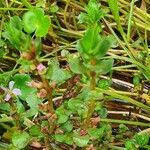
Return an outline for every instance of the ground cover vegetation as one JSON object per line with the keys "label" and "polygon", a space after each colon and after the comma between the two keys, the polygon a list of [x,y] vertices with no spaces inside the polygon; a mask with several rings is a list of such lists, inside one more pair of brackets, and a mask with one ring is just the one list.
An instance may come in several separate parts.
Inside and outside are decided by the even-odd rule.
{"label": "ground cover vegetation", "polygon": [[150,150],[150,144],[150,60],[150,25],[150,4],[149,0],[88,0],[50,0],[0,0],[0,150],[87,150]]}

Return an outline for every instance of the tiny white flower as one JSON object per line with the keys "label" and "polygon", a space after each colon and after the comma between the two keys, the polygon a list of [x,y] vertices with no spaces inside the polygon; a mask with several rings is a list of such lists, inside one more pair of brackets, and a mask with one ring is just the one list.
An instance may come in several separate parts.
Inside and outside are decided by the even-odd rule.
{"label": "tiny white flower", "polygon": [[11,98],[13,93],[14,97],[15,96],[21,95],[21,90],[17,88],[13,88],[15,83],[14,81],[10,81],[8,87],[10,88],[1,87],[6,93],[6,95],[4,99],[5,101],[9,101]]}

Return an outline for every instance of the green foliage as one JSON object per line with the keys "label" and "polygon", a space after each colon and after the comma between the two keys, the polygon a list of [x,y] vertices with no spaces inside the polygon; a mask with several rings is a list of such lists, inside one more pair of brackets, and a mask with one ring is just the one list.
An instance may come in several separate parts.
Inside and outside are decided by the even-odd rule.
{"label": "green foliage", "polygon": [[135,139],[140,148],[142,148],[148,144],[150,137],[148,134],[139,134],[138,136],[138,133],[135,137]]}
{"label": "green foliage", "polygon": [[59,9],[59,7],[55,4],[53,5],[51,5],[50,10],[51,13],[56,13]]}
{"label": "green foliage", "polygon": [[36,89],[28,86],[28,83],[31,82],[31,79],[29,75],[25,74],[16,74],[13,78],[13,79],[15,83],[15,87],[21,90],[21,95],[19,97],[23,100],[25,101],[29,95],[31,95],[36,92]]}
{"label": "green foliage", "polygon": [[134,87],[135,86],[139,86],[140,84],[140,76],[138,75],[134,75],[133,80]]}
{"label": "green foliage", "polygon": [[127,126],[123,124],[120,124],[119,127],[119,131],[120,133],[124,133],[129,130]]}
{"label": "green foliage", "polygon": [[19,149],[22,149],[26,147],[30,139],[30,137],[28,133],[24,131],[23,132],[17,131],[16,133],[15,131],[12,137],[12,142],[15,147]]}
{"label": "green foliage", "polygon": [[29,48],[30,44],[30,36],[25,34],[26,33],[22,32],[22,21],[18,16],[14,16],[12,17],[11,17],[9,22],[7,24],[6,22],[5,30],[2,35],[3,35],[3,37],[9,41],[13,47],[20,51],[25,51]]}
{"label": "green foliage", "polygon": [[77,48],[78,50],[85,59],[101,59],[107,52],[111,45],[111,40],[112,40],[109,36],[107,37],[101,37],[99,34],[99,30],[100,32],[99,26],[95,25],[95,26],[89,28],[86,32],[84,36],[77,44]]}
{"label": "green foliage", "polygon": [[28,33],[31,33],[35,32],[35,34],[37,37],[41,37],[45,36],[48,32],[48,30],[50,26],[50,19],[48,18],[49,17],[44,15],[44,11],[40,8],[34,8],[34,9],[29,11],[24,14],[23,19],[24,30]]}
{"label": "green foliage", "polygon": [[65,132],[71,132],[73,128],[73,123],[72,125],[71,121],[68,121],[64,123],[61,127]]}
{"label": "green foliage", "polygon": [[68,61],[70,68],[73,73],[79,74],[83,74],[84,73],[86,68],[82,65],[82,61],[80,57],[76,56],[74,56],[70,55],[68,59]]}
{"label": "green foliage", "polygon": [[65,81],[71,77],[71,74],[66,70],[60,68],[59,65],[58,61],[57,60],[53,60],[49,62],[49,65],[48,70],[46,74],[46,78],[51,80],[52,81],[53,81],[57,84],[61,84],[65,82]]}
{"label": "green foliage", "polygon": [[37,125],[33,125],[29,130],[30,135],[34,137],[39,137],[37,138],[43,137],[43,133],[42,135],[41,130],[39,126]]}
{"label": "green foliage", "polygon": [[[84,36],[81,40],[78,41],[77,45],[77,49],[80,53],[82,57],[84,62],[83,64],[88,70],[93,71],[100,74],[104,74],[108,73],[111,69],[113,65],[113,59],[100,60],[106,55],[106,54],[112,43],[112,37],[103,37],[99,35],[99,30],[100,32],[99,26],[95,25],[91,27],[89,27]],[[79,68],[83,68],[81,64],[81,66],[77,65],[82,63],[78,60],[77,59],[77,63],[75,66],[74,63],[70,63],[71,69],[75,69],[72,71],[80,73],[82,72],[79,70],[84,70]],[[94,65],[90,62],[93,61],[97,62]]]}
{"label": "green foliage", "polygon": [[104,128],[103,127],[101,128],[90,128],[88,129],[88,133],[92,139],[101,139],[103,137],[104,133]]}
{"label": "green foliage", "polygon": [[101,118],[106,118],[108,113],[107,109],[106,108],[102,108],[98,111],[98,115],[99,114]]}
{"label": "green foliage", "polygon": [[62,106],[60,107],[56,110],[56,115],[57,113],[58,117],[57,123],[60,124],[64,123],[68,120],[71,113],[72,112],[66,109]]}
{"label": "green foliage", "polygon": [[73,138],[71,133],[67,133],[65,134],[55,134],[55,136],[54,136],[56,140],[56,141],[64,143],[71,145],[73,144]]}
{"label": "green foliage", "polygon": [[117,24],[119,31],[122,32],[122,29],[120,20],[119,11],[118,0],[107,0],[108,3],[111,11]]}
{"label": "green foliage", "polygon": [[105,80],[103,79],[98,82],[98,87],[106,90],[109,88],[110,84],[108,80]]}
{"label": "green foliage", "polygon": [[73,140],[76,145],[80,147],[85,147],[88,143],[90,139],[89,135],[85,135],[81,136],[76,130],[73,135]]}
{"label": "green foliage", "polygon": [[126,140],[125,147],[126,149],[129,150],[137,150],[137,149],[134,142],[129,140],[127,142]]}
{"label": "green foliage", "polygon": [[[135,69],[135,66],[130,64],[135,61],[136,65],[143,65],[127,56],[125,52],[121,50],[118,44],[109,33],[117,29],[120,31],[125,43],[118,39],[120,46],[127,48],[136,48],[139,55],[142,49],[141,56],[137,57],[144,65],[141,70],[147,79],[149,79],[150,70],[148,66],[150,65],[149,52],[149,41],[146,41],[147,31],[145,30],[145,37],[134,43],[130,40],[131,43],[126,43],[119,17],[119,6],[123,3],[116,0],[108,0],[108,3],[118,27],[111,22],[112,18],[109,19],[110,14],[103,18],[104,12],[98,0],[89,0],[87,5],[83,8],[84,1],[57,1],[53,2],[44,0],[32,1],[25,0],[4,2],[0,0],[0,11],[4,10],[0,16],[1,20],[0,45],[0,72],[0,114],[0,140],[11,144],[6,144],[5,148],[9,150],[31,149],[35,149],[39,146],[41,148],[51,149],[50,145],[55,149],[112,149],[121,149],[132,150],[149,148],[149,135],[137,133],[134,137],[134,132],[127,126],[118,122],[123,123],[145,126],[149,126],[149,124],[122,120],[108,119],[107,116],[111,117],[107,108],[111,109],[114,108],[109,101],[114,98],[125,100],[141,107],[144,115],[144,106],[148,111],[148,106],[133,100],[129,97],[113,93],[110,79],[104,80],[102,75],[109,73],[112,69],[114,62],[111,56],[115,59],[115,65],[122,65],[120,66],[115,66],[113,70],[117,71],[121,68],[126,69]],[[138,86],[143,82],[140,74],[134,76],[133,81],[134,85]],[[21,94],[15,95],[12,91],[15,89],[19,89]],[[114,145],[117,143],[124,143],[125,148]],[[135,37],[141,32],[135,30],[132,35]],[[10,88],[10,81],[14,82],[14,89]],[[79,13],[75,10],[86,10],[77,17]],[[6,101],[5,96],[9,95],[10,99]],[[108,12],[108,5],[103,8]],[[106,23],[102,27],[101,20],[102,20]],[[141,45],[145,41],[144,50]],[[116,48],[112,50],[108,53],[109,48]],[[137,69],[132,71],[139,72]],[[145,98],[149,99],[148,94]],[[79,18],[79,24],[76,22]],[[2,145],[0,141],[0,150]],[[102,29],[106,30],[103,33]],[[103,0],[102,3],[106,4]],[[112,126],[109,121],[113,124]]]}
{"label": "green foliage", "polygon": [[86,13],[81,13],[78,18],[79,18],[79,23],[85,23],[89,25],[92,25],[99,22],[102,17],[103,17],[104,13],[103,11],[100,7],[100,6],[96,0],[90,0],[88,4],[85,8],[86,9]]}

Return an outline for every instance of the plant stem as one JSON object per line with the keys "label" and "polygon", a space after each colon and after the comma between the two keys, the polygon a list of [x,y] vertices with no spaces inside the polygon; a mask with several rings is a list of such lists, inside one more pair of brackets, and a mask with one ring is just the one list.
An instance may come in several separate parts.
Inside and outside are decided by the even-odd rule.
{"label": "plant stem", "polygon": [[117,150],[126,150],[126,148],[115,146],[111,145],[107,145],[109,146],[109,148]]}
{"label": "plant stem", "polygon": [[[86,124],[86,128],[90,127],[90,119],[94,111],[95,107],[95,99],[91,99],[89,103],[87,117],[85,122]],[[95,89],[96,85],[96,73],[92,71],[90,71],[90,78],[91,76],[90,81],[90,89],[91,91]],[[94,65],[97,63],[95,62],[97,61],[93,60],[91,61],[91,65],[95,66]]]}
{"label": "plant stem", "polygon": [[52,91],[53,90],[50,86],[48,80],[43,78],[44,77],[41,77],[45,88],[49,96],[48,99],[48,111],[49,113],[54,114],[55,110],[54,112],[53,102]]}
{"label": "plant stem", "polygon": [[133,99],[129,97],[118,94],[113,91],[109,90],[106,90],[108,91],[98,88],[97,88],[99,91],[103,93],[111,96],[115,98],[118,98],[131,103],[135,105],[148,111],[149,113],[150,111],[150,107]]}
{"label": "plant stem", "polygon": [[133,121],[120,120],[112,119],[102,119],[99,121],[103,122],[107,122],[121,124],[125,124],[132,125],[141,126],[145,126],[150,127],[150,123],[146,123]]}
{"label": "plant stem", "polygon": [[9,7],[11,8],[0,8],[0,11],[16,11],[25,10],[29,10],[25,8],[15,8]]}
{"label": "plant stem", "polygon": [[8,122],[12,122],[13,120],[13,118],[11,117],[7,117],[3,118],[0,118],[0,123]]}

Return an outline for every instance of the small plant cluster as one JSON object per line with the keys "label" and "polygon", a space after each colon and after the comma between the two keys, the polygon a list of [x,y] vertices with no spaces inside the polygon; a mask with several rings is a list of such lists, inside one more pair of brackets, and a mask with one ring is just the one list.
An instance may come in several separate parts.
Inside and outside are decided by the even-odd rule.
{"label": "small plant cluster", "polygon": [[[113,68],[115,61],[113,58],[107,57],[108,50],[112,48],[115,40],[114,36],[103,33],[102,20],[106,13],[96,0],[90,0],[85,7],[85,12],[80,13],[78,17],[78,23],[86,28],[81,38],[77,40],[75,47],[76,53],[62,49],[60,56],[54,55],[44,54],[42,42],[46,39],[46,34],[54,35],[53,28],[53,24],[48,14],[46,14],[43,8],[42,2],[35,6],[30,5],[26,0],[21,1],[28,9],[21,17],[17,16],[10,17],[9,21],[6,22],[2,32],[0,44],[3,48],[7,45],[9,52],[4,49],[1,57],[7,58],[9,54],[14,55],[16,64],[12,70],[0,74],[0,123],[1,132],[0,140],[7,141],[4,145],[0,144],[4,149],[10,150],[33,149],[44,149],[48,150],[55,149],[79,149],[92,150],[123,149],[128,150],[145,149],[149,149],[149,135],[140,133],[134,134],[130,128],[123,124],[131,124],[145,126],[146,123],[109,119],[108,116],[107,102],[111,100],[113,97],[123,99],[131,103],[148,111],[150,110],[149,106],[129,98],[110,91],[112,82],[111,80]],[[51,12],[54,17],[59,8],[55,3],[51,8]],[[120,124],[114,134],[115,127],[110,122]],[[101,79],[100,76],[109,75],[109,79]],[[65,60],[66,66],[62,68],[61,60]],[[115,142],[120,142],[122,147],[114,145]]]}

